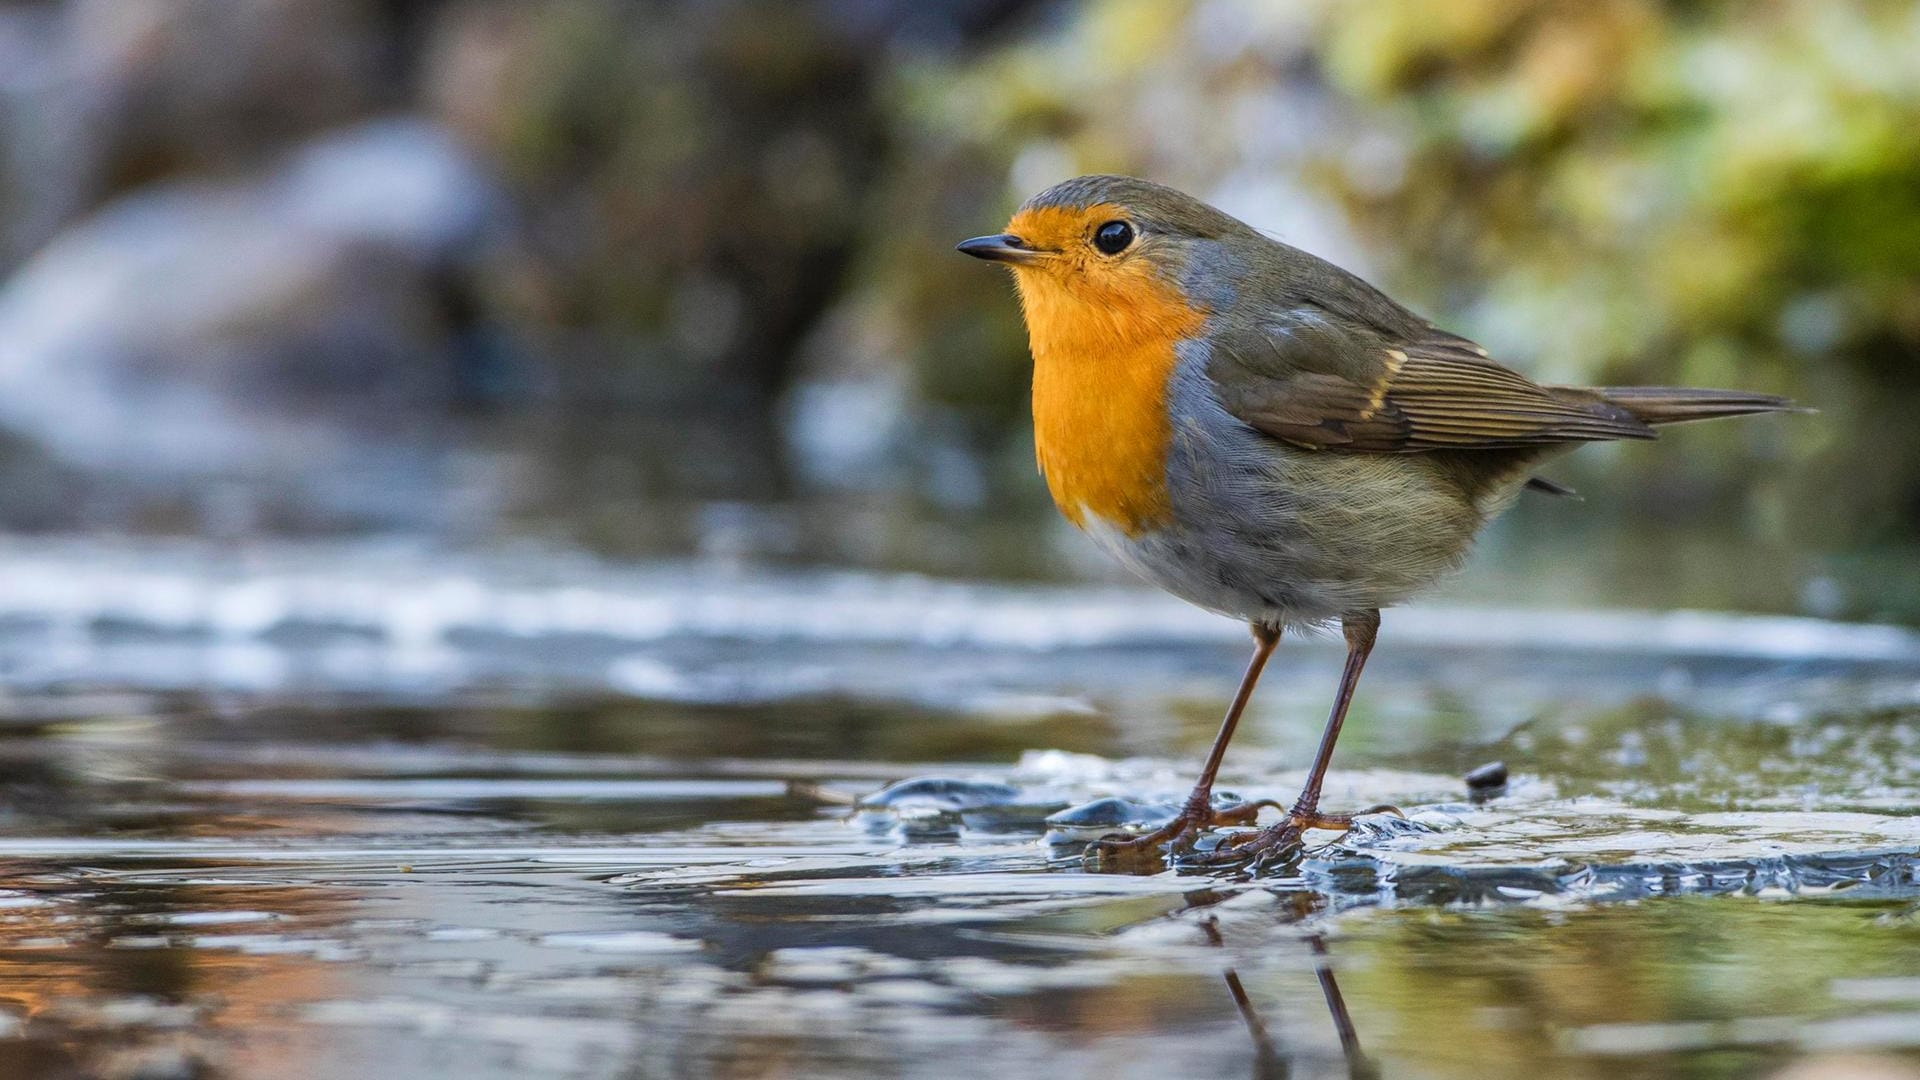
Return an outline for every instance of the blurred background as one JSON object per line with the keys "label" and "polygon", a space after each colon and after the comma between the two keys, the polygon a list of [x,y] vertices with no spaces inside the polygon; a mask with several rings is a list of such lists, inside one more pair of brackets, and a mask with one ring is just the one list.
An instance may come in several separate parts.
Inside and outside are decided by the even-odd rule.
{"label": "blurred background", "polygon": [[1343,264],[1543,380],[1734,386],[1790,394],[1821,413],[1680,430],[1653,446],[1589,447],[1556,470],[1587,502],[1527,499],[1456,592],[1520,602],[1698,605],[1910,622],[1919,618],[1920,428],[1911,422],[1920,362],[1920,6],[1904,0],[1709,2],[1501,0],[1343,4],[1330,0],[812,0],[8,0],[0,19],[0,527],[17,534],[266,539],[408,537],[434,551],[527,543],[606,555],[874,567],[970,577],[1060,579],[1110,573],[1051,511],[1031,460],[1024,333],[1005,277],[952,254],[954,240],[994,229],[1027,194],[1078,172],[1129,171],[1193,191],[1281,238]]}

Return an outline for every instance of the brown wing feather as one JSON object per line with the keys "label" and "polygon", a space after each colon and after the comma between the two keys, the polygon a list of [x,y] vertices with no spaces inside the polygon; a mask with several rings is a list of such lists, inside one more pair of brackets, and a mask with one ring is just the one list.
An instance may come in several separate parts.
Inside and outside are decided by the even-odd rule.
{"label": "brown wing feather", "polygon": [[1345,451],[1394,452],[1532,447],[1567,442],[1653,438],[1652,429],[1625,409],[1590,392],[1540,385],[1486,358],[1473,342],[1439,331],[1419,340],[1397,341],[1377,329],[1314,310],[1300,310],[1256,328],[1216,335],[1210,372],[1226,408],[1260,431],[1299,446]]}

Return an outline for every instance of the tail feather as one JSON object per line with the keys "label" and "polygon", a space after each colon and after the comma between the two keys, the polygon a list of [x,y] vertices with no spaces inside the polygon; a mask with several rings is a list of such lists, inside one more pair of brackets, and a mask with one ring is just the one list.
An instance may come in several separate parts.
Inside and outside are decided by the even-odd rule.
{"label": "tail feather", "polygon": [[1772,395],[1732,390],[1634,386],[1628,387],[1595,388],[1595,392],[1626,410],[1645,423],[1655,425],[1774,412],[1801,411],[1790,399]]}

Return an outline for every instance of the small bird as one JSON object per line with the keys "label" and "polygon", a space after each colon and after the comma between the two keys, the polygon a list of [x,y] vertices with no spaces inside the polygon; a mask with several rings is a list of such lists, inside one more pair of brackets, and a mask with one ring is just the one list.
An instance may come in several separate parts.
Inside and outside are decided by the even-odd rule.
{"label": "small bird", "polygon": [[1177,597],[1251,625],[1255,649],[1192,793],[1173,822],[1135,839],[1099,841],[1090,856],[1185,850],[1205,828],[1253,822],[1259,806],[1214,807],[1211,787],[1242,712],[1283,631],[1341,624],[1348,652],[1335,700],[1302,793],[1277,825],[1228,837],[1210,858],[1219,861],[1264,857],[1296,847],[1307,828],[1346,829],[1353,817],[1320,810],[1320,795],[1336,740],[1380,624],[1380,609],[1402,602],[1461,563],[1479,529],[1529,487],[1565,495],[1569,490],[1531,474],[1543,461],[1582,442],[1654,438],[1656,425],[1793,409],[1783,397],[1734,391],[1656,387],[1586,388],[1542,385],[1490,359],[1487,350],[1416,315],[1358,277],[1171,188],[1127,176],[1095,175],[1066,180],[1027,200],[1001,233],[964,240],[957,250],[1012,269],[1033,357],[1032,406],[1037,460],[1057,509],[1127,567]]}

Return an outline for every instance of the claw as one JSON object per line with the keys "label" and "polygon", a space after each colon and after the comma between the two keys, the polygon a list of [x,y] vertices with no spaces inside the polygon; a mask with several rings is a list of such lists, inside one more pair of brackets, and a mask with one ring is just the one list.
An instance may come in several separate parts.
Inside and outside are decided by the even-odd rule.
{"label": "claw", "polygon": [[1227,837],[1212,851],[1195,857],[1190,861],[1195,865],[1210,867],[1239,866],[1254,862],[1264,862],[1276,853],[1302,846],[1303,825],[1290,817],[1260,832]]}
{"label": "claw", "polygon": [[[1165,862],[1165,854],[1182,852],[1191,847],[1202,830],[1223,825],[1246,825],[1255,822],[1262,807],[1279,805],[1270,800],[1238,804],[1217,810],[1208,805],[1196,805],[1193,801],[1173,819],[1157,829],[1136,837],[1117,835],[1104,837],[1089,844],[1083,854],[1083,863],[1091,869],[1133,868],[1137,865],[1157,867]],[[1167,853],[1160,851],[1164,844],[1168,849]]]}
{"label": "claw", "polygon": [[1225,837],[1214,850],[1190,860],[1192,864],[1204,866],[1244,865],[1253,862],[1265,862],[1283,852],[1304,846],[1304,833],[1309,829],[1324,829],[1343,832],[1351,829],[1355,817],[1376,813],[1389,813],[1404,820],[1405,814],[1391,805],[1379,804],[1354,814],[1328,814],[1313,810],[1293,809],[1279,822],[1259,832]]}

